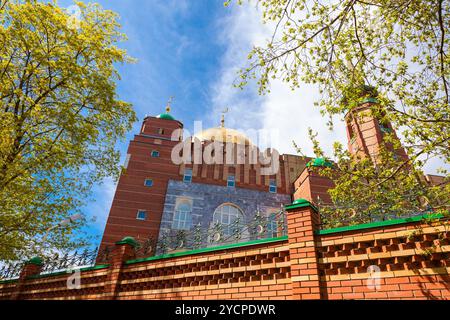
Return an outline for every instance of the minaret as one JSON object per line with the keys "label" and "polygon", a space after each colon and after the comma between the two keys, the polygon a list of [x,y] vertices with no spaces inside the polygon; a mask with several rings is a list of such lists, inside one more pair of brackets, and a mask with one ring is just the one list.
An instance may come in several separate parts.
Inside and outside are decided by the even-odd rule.
{"label": "minaret", "polygon": [[[385,112],[380,105],[375,90],[371,87],[365,86],[365,94],[358,106],[349,111],[345,118],[348,140],[348,148],[350,153],[361,159],[370,156],[375,163],[380,151],[380,147],[384,144],[388,149],[393,150],[392,144],[385,144],[382,137],[387,134],[392,134],[395,140],[399,140],[394,129],[389,121],[380,121],[376,114]],[[407,160],[408,156],[402,146],[394,151],[394,156],[400,159]]]}
{"label": "minaret", "polygon": [[[174,141],[178,141],[182,138],[181,134],[181,130],[184,126],[178,121],[170,114],[171,108],[171,104],[173,100],[171,96],[167,103],[166,108],[166,113],[163,113],[155,117],[151,116],[146,116],[143,122],[141,129],[141,134],[150,135],[154,137],[158,137],[164,139],[173,139]],[[174,137],[172,136],[175,130],[181,129],[177,131],[178,134]]]}
{"label": "minaret", "polygon": [[174,146],[179,143],[182,136],[183,124],[170,115],[172,98],[167,103],[166,112],[156,116],[145,116],[140,132],[130,142],[127,153],[127,158],[124,166],[125,168],[119,179],[103,236],[101,248],[112,245],[126,236],[131,236],[141,241],[149,239],[157,239],[162,215],[164,208],[165,194],[169,180],[181,180],[179,166],[174,164],[171,160],[171,153]]}

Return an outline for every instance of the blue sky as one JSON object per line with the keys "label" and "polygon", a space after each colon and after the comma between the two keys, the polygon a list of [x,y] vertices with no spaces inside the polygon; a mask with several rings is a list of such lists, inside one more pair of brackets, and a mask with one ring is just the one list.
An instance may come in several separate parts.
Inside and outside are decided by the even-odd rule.
{"label": "blue sky", "polygon": [[[139,130],[141,122],[145,115],[155,115],[164,112],[166,102],[170,96],[175,96],[172,114],[178,119],[182,120],[189,130],[193,127],[194,120],[202,119],[205,126],[215,126],[214,117],[204,117],[214,110],[210,107],[214,98],[212,87],[218,76],[221,62],[228,47],[221,36],[224,19],[230,14],[230,10],[225,9],[221,0],[200,0],[190,1],[176,0],[170,1],[116,0],[98,1],[106,9],[111,9],[119,14],[123,32],[127,35],[129,41],[119,44],[128,51],[129,55],[137,59],[137,63],[117,66],[122,79],[118,84],[118,93],[121,99],[132,103],[139,119],[123,141],[118,144],[123,161],[129,141]],[[91,223],[88,229],[89,234],[101,236],[114,193],[115,183],[109,179],[103,184],[95,187],[93,197],[96,202],[91,202],[83,210],[88,217],[97,216],[97,223]],[[72,5],[73,1],[58,1],[59,5],[65,7]]]}
{"label": "blue sky", "polygon": [[[307,131],[310,126],[317,132],[325,150],[330,152],[334,141],[347,142],[342,119],[336,119],[334,131],[329,131],[325,126],[326,121],[312,104],[320,97],[317,88],[305,85],[293,92],[284,84],[277,80],[271,84],[271,93],[265,96],[258,96],[255,86],[251,84],[243,91],[231,87],[238,69],[244,66],[248,52],[253,45],[263,44],[271,35],[271,25],[262,25],[260,13],[255,6],[246,2],[244,6],[223,7],[223,0],[102,0],[98,1],[104,8],[113,10],[119,14],[124,33],[128,35],[128,41],[120,45],[139,62],[118,67],[122,79],[118,84],[118,93],[121,99],[132,103],[139,119],[123,141],[117,145],[124,161],[128,142],[139,130],[141,122],[145,115],[156,115],[163,112],[169,96],[175,96],[172,114],[184,123],[186,129],[192,132],[194,121],[202,119],[204,128],[219,125],[220,111],[227,107],[231,108],[227,118],[227,126],[240,130],[261,129],[279,132],[272,145],[282,153],[295,153],[292,143],[293,139],[307,154],[312,155],[312,146],[308,139]],[[88,217],[97,217],[96,222],[89,224],[88,233],[98,236],[97,244],[101,239],[115,189],[115,182],[108,178],[104,183],[92,189],[95,202],[90,202],[83,210]],[[436,158],[427,167],[427,173],[433,173],[442,163]],[[68,7],[74,2],[67,0],[59,0],[59,6]]]}

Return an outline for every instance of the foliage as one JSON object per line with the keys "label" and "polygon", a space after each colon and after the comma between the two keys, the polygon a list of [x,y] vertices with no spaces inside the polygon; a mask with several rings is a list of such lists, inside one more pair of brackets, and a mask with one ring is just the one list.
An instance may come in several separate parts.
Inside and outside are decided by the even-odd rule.
{"label": "foliage", "polygon": [[[116,141],[124,136],[136,119],[130,104],[118,99],[116,92],[116,82],[120,78],[113,64],[133,61],[116,44],[125,38],[120,32],[116,14],[95,4],[76,3],[81,11],[79,17],[74,17],[54,2],[44,3],[36,1],[9,1],[0,5],[0,227],[0,259],[14,259],[31,255],[42,248],[40,244],[46,231],[71,214],[77,213],[88,198],[91,187],[108,176],[117,176],[119,155],[115,148]],[[87,222],[83,219],[65,227],[53,229],[43,246],[65,250],[84,244],[83,238],[73,238],[74,230],[79,229]]]}
{"label": "foliage", "polygon": [[[336,161],[332,167],[321,167],[313,169],[320,175],[332,179],[336,187],[328,191],[333,203],[321,205],[319,200],[319,208],[322,219],[322,224],[328,228],[396,218],[432,212],[447,215],[450,204],[450,185],[447,180],[439,184],[431,184],[424,179],[424,173],[411,165],[398,169],[404,162],[401,157],[396,156],[398,149],[392,149],[388,143],[382,145],[376,160],[369,157],[356,157],[345,150],[341,144],[335,143],[334,157]],[[311,131],[310,136],[320,150],[316,138]],[[392,135],[386,135],[385,140],[393,139]]]}
{"label": "foliage", "polygon": [[[377,117],[381,123],[390,122],[394,128],[402,130],[403,142],[409,158],[396,161],[385,151],[382,160],[376,166],[368,159],[360,161],[343,152],[341,145],[336,144],[335,152],[337,168],[344,169],[339,177],[335,176],[336,188],[330,192],[338,208],[345,201],[345,206],[363,210],[366,214],[381,210],[389,210],[385,213],[419,209],[418,204],[412,200],[426,195],[432,207],[442,208],[442,197],[448,202],[448,187],[425,187],[421,179],[423,166],[433,157],[438,157],[448,164],[450,160],[450,127],[449,91],[450,61],[449,48],[450,2],[441,0],[339,0],[333,1],[311,0],[256,0],[262,12],[263,22],[273,26],[273,35],[264,46],[253,48],[249,55],[248,66],[241,70],[237,86],[243,88],[250,80],[257,79],[261,95],[270,91],[270,81],[279,78],[294,89],[305,83],[317,84],[322,97],[316,104],[324,115],[341,117],[360,104],[367,84],[381,94],[376,97],[386,112],[378,112]],[[387,143],[397,143],[387,136]],[[441,173],[448,177],[448,171],[441,169]],[[406,199],[412,202],[405,207]],[[316,150],[318,142],[313,139]],[[345,214],[337,210],[336,215]]]}

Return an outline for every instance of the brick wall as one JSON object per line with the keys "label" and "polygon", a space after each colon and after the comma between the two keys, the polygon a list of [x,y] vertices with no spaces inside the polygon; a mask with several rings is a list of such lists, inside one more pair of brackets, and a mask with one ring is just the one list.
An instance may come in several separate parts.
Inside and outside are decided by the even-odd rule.
{"label": "brick wall", "polygon": [[[250,245],[238,246],[234,248],[221,249],[185,255],[169,258],[154,258],[132,261],[128,260],[120,265],[101,267],[97,270],[88,270],[81,273],[81,289],[67,289],[67,280],[70,275],[63,273],[59,275],[42,277],[36,276],[21,283],[21,292],[17,298],[23,299],[178,299],[287,299],[291,297],[291,284],[289,254],[289,248],[285,238],[267,241],[256,241]],[[10,299],[15,287],[19,285],[19,281],[0,284],[0,299]],[[130,249],[129,244],[116,245],[116,262],[121,260],[120,249]]]}
{"label": "brick wall", "polygon": [[249,247],[243,247],[175,258],[167,260],[157,260],[151,263],[145,261],[127,265],[122,274],[118,299],[193,299],[197,300],[208,299],[285,299],[291,297],[291,287],[289,253],[289,249],[285,240],[273,243],[253,245]]}
{"label": "brick wall", "polygon": [[39,275],[40,267],[27,264],[18,280],[0,282],[0,299],[213,299],[421,299],[450,299],[450,249],[448,220],[442,218],[438,221],[431,222],[418,218],[414,218],[319,231],[319,216],[309,202],[301,201],[286,207],[288,219],[288,237],[273,239],[258,240],[254,242],[200,250],[138,260],[134,259],[133,243],[123,242],[116,243],[110,264],[81,270],[81,289],[67,289],[67,279],[72,275],[64,272],[51,275]]}
{"label": "brick wall", "polygon": [[[394,226],[389,226],[322,235],[317,245],[321,284],[323,288],[324,298],[331,299],[450,299],[450,247],[448,226],[440,224],[432,225],[410,223]],[[369,280],[375,277],[379,278],[378,282]]]}

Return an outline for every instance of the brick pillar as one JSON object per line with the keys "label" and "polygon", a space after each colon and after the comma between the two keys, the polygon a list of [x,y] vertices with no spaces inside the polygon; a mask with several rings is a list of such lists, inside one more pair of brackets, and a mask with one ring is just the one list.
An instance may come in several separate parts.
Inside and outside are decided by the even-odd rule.
{"label": "brick pillar", "polygon": [[115,246],[111,254],[111,261],[105,284],[104,299],[107,300],[113,300],[116,298],[118,291],[118,286],[120,278],[121,273],[125,262],[135,257],[135,250],[134,250],[137,245],[137,243],[134,238],[130,237],[126,237],[120,241],[115,243]]}
{"label": "brick pillar", "polygon": [[320,175],[319,169],[322,167],[331,167],[332,163],[322,158],[317,158],[310,161],[294,183],[295,190],[294,195],[294,200],[299,199],[304,199],[314,203],[319,203],[318,199],[320,196],[321,204],[333,204],[330,196],[327,191],[335,187],[333,180],[327,177]]}
{"label": "brick pillar", "polygon": [[18,279],[17,284],[13,292],[10,297],[10,300],[17,300],[20,298],[20,294],[24,285],[25,282],[30,276],[39,275],[42,269],[43,263],[41,258],[37,257],[35,257],[25,263],[22,269]]}
{"label": "brick pillar", "polygon": [[314,240],[314,231],[318,229],[320,222],[320,217],[316,210],[309,201],[302,199],[297,199],[292,205],[286,206],[288,227],[289,246],[291,266],[291,272],[293,295],[293,300],[302,299],[321,299],[318,263],[318,257]]}

